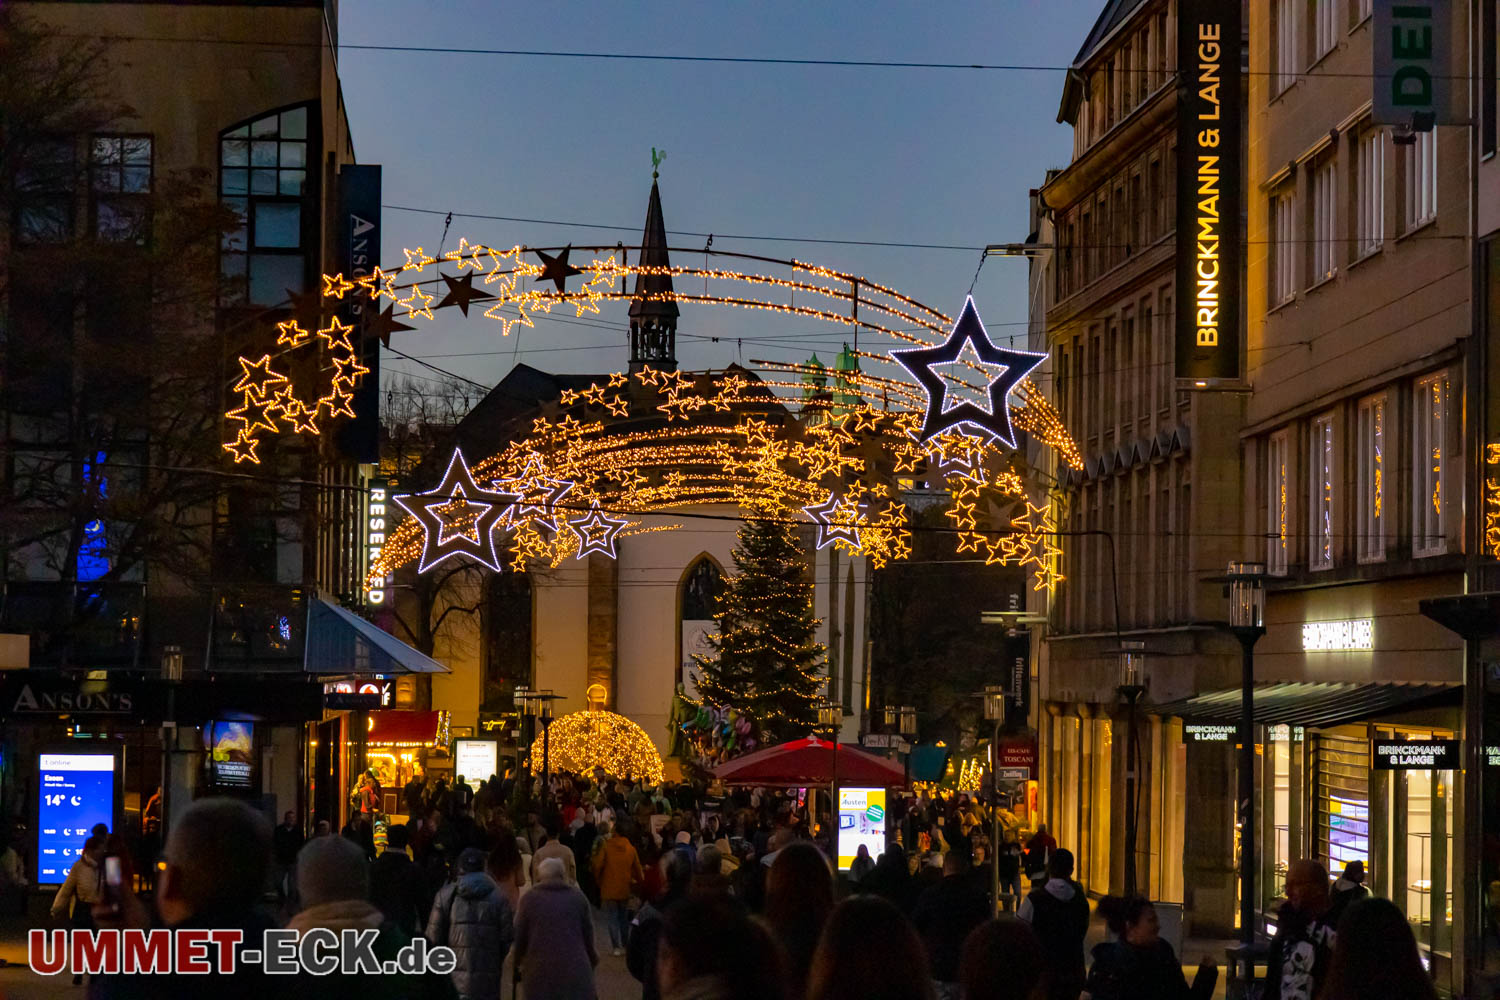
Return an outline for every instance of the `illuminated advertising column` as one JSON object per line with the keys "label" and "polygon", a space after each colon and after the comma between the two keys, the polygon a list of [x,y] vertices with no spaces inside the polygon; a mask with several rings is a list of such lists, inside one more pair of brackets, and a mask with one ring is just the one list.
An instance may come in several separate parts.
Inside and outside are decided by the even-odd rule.
{"label": "illuminated advertising column", "polygon": [[878,859],[884,853],[886,845],[886,790],[882,788],[838,788],[838,866],[840,871],[849,871],[861,844],[866,846],[872,859]]}

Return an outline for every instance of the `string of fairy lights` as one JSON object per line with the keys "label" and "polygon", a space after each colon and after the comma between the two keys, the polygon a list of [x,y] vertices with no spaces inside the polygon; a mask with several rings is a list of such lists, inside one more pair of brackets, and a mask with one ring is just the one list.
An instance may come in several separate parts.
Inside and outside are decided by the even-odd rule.
{"label": "string of fairy lights", "polygon": [[[592,247],[500,249],[464,240],[437,259],[420,247],[404,251],[404,264],[358,276],[323,275],[322,310],[339,311],[355,296],[377,302],[369,317],[400,311],[405,324],[433,320],[438,309],[479,305],[505,336],[560,307],[584,316],[608,301],[653,301],[761,310],[816,318],[904,348],[889,352],[849,349],[833,371],[818,363],[750,362],[757,368],[688,372],[649,367],[604,375],[542,403],[530,427],[489,455],[452,454],[445,479],[433,489],[392,498],[410,515],[388,533],[369,573],[375,580],[414,560],[422,571],[453,555],[519,571],[597,554],[614,558],[620,539],[678,527],[645,519],[689,507],[725,505],[754,515],[804,520],[815,529],[815,544],[866,558],[877,568],[912,555],[903,483],[916,478],[946,487],[958,552],[1032,570],[1038,591],[1059,583],[1056,515],[1048,502],[1036,507],[1024,487],[1013,431],[1022,431],[1078,469],[1082,456],[1056,411],[1027,375],[1043,356],[1000,349],[990,342],[970,301],[957,321],[887,286],[822,266],[713,251],[714,256],[756,261],[755,271],[727,267],[643,266],[620,258],[634,248]],[[318,435],[321,421],[354,415],[355,389],[369,370],[358,362],[352,326],[333,317],[313,327],[294,319],[278,324],[277,353],[242,356],[224,449],[236,463],[259,463],[258,444],[267,435]],[[693,278],[696,291],[626,292],[630,277]],[[315,351],[316,388],[305,392],[293,374],[293,355]],[[594,253],[587,263],[565,265],[572,250]],[[763,273],[771,264],[786,268],[788,276]],[[447,286],[442,300],[423,286]]]}

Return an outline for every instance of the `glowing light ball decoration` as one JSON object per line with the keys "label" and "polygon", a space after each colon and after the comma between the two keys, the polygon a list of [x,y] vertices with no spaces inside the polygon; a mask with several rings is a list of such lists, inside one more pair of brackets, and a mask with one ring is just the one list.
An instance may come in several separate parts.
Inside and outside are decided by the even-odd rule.
{"label": "glowing light ball decoration", "polygon": [[[597,768],[614,777],[657,784],[663,780],[665,765],[650,738],[641,727],[624,716],[601,710],[589,710],[564,715],[553,722],[548,730],[550,766],[552,770],[588,776]],[[542,748],[539,738],[532,747],[532,755],[539,760]],[[534,761],[533,770],[539,770]]]}

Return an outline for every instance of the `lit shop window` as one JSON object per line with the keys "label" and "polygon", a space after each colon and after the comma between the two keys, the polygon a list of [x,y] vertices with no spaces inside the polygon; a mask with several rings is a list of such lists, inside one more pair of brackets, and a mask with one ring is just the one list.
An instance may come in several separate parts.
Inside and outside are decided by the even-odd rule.
{"label": "lit shop window", "polygon": [[1359,403],[1357,418],[1357,551],[1360,562],[1384,561],[1388,539],[1387,528],[1389,524],[1386,471],[1388,467],[1386,428],[1386,398],[1384,394],[1366,398]]}
{"label": "lit shop window", "polygon": [[1267,522],[1266,527],[1268,572],[1273,575],[1285,575],[1288,567],[1289,470],[1288,465],[1289,440],[1287,431],[1283,430],[1267,438],[1267,465],[1266,472],[1267,494]]}
{"label": "lit shop window", "polygon": [[1412,549],[1415,556],[1437,555],[1447,551],[1444,510],[1449,501],[1444,476],[1444,461],[1450,400],[1450,379],[1446,370],[1420,379],[1415,384],[1413,415],[1413,502]]}
{"label": "lit shop window", "polygon": [[1337,469],[1335,433],[1332,414],[1316,418],[1312,423],[1309,454],[1309,568],[1313,570],[1329,569],[1334,565],[1335,538],[1334,512]]}

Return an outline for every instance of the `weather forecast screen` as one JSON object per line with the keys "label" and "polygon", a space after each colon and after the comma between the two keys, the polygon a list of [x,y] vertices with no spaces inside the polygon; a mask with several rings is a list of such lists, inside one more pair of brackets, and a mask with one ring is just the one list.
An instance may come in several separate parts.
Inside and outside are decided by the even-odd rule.
{"label": "weather forecast screen", "polygon": [[65,754],[45,753],[39,755],[39,774],[37,884],[60,884],[81,854],[90,829],[101,822],[112,828],[115,774],[115,757],[111,754]]}

